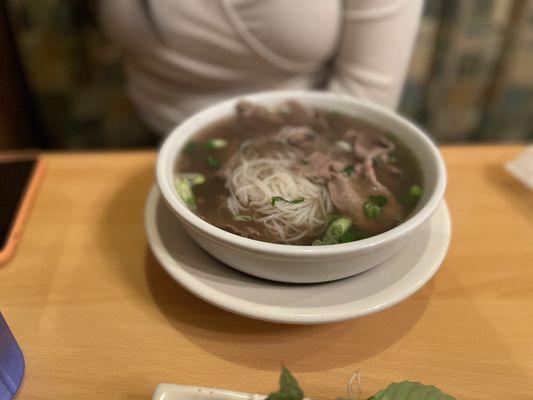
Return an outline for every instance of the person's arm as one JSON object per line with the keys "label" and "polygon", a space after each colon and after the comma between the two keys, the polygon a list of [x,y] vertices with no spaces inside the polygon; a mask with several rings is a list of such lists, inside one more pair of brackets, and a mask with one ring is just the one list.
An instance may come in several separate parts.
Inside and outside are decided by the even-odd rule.
{"label": "person's arm", "polygon": [[338,51],[334,61],[334,69],[328,85],[329,90],[338,93],[348,94],[358,98],[372,101],[394,109],[397,106],[418,29],[423,0],[345,0],[343,16],[343,24]]}

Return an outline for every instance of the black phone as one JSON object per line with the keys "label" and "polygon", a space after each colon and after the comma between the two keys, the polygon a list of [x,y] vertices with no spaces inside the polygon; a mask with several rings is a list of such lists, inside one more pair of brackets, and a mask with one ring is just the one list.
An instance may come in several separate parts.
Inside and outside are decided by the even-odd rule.
{"label": "black phone", "polygon": [[0,264],[6,262],[13,254],[20,237],[23,226],[35,195],[37,186],[42,172],[42,166],[39,156],[35,154],[26,154],[13,153],[9,154],[0,155]]}

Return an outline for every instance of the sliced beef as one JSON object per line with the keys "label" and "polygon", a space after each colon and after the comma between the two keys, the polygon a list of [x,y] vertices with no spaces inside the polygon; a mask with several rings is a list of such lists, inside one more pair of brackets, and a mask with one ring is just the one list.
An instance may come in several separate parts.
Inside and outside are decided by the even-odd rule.
{"label": "sliced beef", "polygon": [[297,101],[291,100],[287,102],[287,106],[289,107],[291,116],[291,122],[295,124],[302,125],[308,125],[313,127],[321,132],[330,132],[330,127],[323,115],[318,111],[316,111],[305,106]]}
{"label": "sliced beef", "polygon": [[[350,218],[357,227],[367,230],[370,232],[376,232],[388,229],[394,226],[394,216],[401,213],[401,207],[390,193],[386,190],[379,189],[373,186],[363,174],[356,174],[349,176],[339,173],[330,174],[330,179],[328,183],[328,188],[332,202],[339,211]],[[367,217],[364,211],[364,205],[368,198],[372,196],[382,195],[387,197],[388,203],[382,209],[382,215],[374,219]]]}
{"label": "sliced beef", "polygon": [[380,157],[385,154],[390,154],[395,148],[395,144],[384,137],[364,134],[356,134],[353,147],[355,156],[362,161],[370,159],[371,160]]}
{"label": "sliced beef", "polygon": [[278,239],[272,235],[269,231],[259,224],[251,222],[243,223],[236,222],[234,223],[227,223],[223,224],[220,228],[229,232],[245,237],[258,240],[266,240],[274,242],[278,241]]}
{"label": "sliced beef", "polygon": [[339,212],[351,218],[354,223],[364,219],[363,207],[366,192],[361,194],[361,190],[362,185],[359,184],[359,178],[351,178],[345,175],[339,174],[332,174],[328,183],[328,189],[332,203],[333,203]]}
{"label": "sliced beef", "polygon": [[395,175],[403,175],[403,171],[396,165],[392,164],[390,161],[390,154],[383,154],[380,158],[380,160],[382,164],[384,169],[388,172]]}
{"label": "sliced beef", "polygon": [[[394,216],[401,213],[402,209],[390,192],[377,178],[372,163],[372,159],[367,157],[364,161],[356,163],[351,175],[343,171],[348,164],[337,160],[319,151],[315,151],[308,157],[304,172],[309,179],[326,184],[332,201],[339,212],[351,218],[355,225],[370,232],[378,232],[394,227]],[[370,196],[376,196],[381,195],[387,197],[388,203],[383,207],[381,216],[374,219],[367,217],[364,211],[364,204],[368,201]]]}
{"label": "sliced beef", "polygon": [[[375,136],[363,134],[353,134],[353,130],[346,133],[350,137],[354,137],[354,154],[358,160],[362,162],[365,176],[375,189],[388,192],[388,191],[377,178],[375,168],[375,162],[378,160],[388,159],[389,154],[395,149],[395,144],[384,137],[380,136]],[[393,168],[390,172],[398,173],[398,170]]]}
{"label": "sliced beef", "polygon": [[332,174],[339,173],[345,168],[346,164],[341,161],[334,160],[330,156],[318,151],[313,151],[306,160],[307,164],[300,166],[300,170],[307,178],[320,183],[324,183],[330,179]]}
{"label": "sliced beef", "polygon": [[318,134],[310,128],[306,126],[286,126],[281,129],[276,135],[276,140],[278,140],[284,144],[288,144],[292,146],[301,147],[307,147],[318,139]]}
{"label": "sliced beef", "polygon": [[275,129],[280,127],[283,123],[283,118],[278,112],[269,110],[268,107],[242,100],[236,104],[237,121],[250,129],[253,129],[255,133],[271,132]]}

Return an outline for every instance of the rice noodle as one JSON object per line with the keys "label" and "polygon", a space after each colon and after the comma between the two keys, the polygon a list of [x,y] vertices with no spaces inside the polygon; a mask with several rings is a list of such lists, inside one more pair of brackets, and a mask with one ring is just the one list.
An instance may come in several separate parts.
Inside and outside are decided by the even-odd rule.
{"label": "rice noodle", "polygon": [[[247,141],[246,146],[241,146],[239,153],[234,156],[238,160],[231,160],[230,165],[235,167],[231,170],[226,172],[226,186],[230,194],[227,199],[226,204],[230,212],[235,216],[241,210],[250,210],[254,213],[255,221],[263,224],[273,236],[283,243],[291,243],[306,237],[320,234],[328,224],[328,214],[332,212],[333,207],[328,192],[324,186],[311,181],[294,171],[294,166],[298,163],[299,155],[296,151],[275,151],[260,157],[254,151],[254,144]],[[272,205],[272,198],[278,196],[288,201],[276,201]],[[290,204],[290,201],[304,199],[296,204]]]}

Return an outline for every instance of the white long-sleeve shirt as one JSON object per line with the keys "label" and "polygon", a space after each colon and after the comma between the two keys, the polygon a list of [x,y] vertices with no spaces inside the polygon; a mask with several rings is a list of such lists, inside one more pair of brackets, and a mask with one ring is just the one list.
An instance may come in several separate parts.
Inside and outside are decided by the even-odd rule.
{"label": "white long-sleeve shirt", "polygon": [[128,91],[136,107],[147,124],[160,134],[165,134],[181,120],[199,109],[228,97],[268,89],[303,89],[314,88],[321,84],[334,92],[348,94],[393,108],[397,105],[417,32],[423,0],[128,0],[101,0],[100,19],[103,29],[122,51],[128,82]]}

